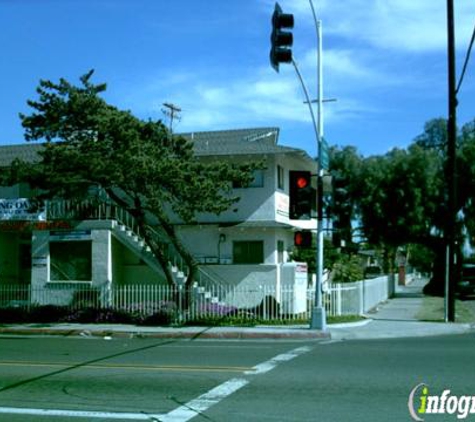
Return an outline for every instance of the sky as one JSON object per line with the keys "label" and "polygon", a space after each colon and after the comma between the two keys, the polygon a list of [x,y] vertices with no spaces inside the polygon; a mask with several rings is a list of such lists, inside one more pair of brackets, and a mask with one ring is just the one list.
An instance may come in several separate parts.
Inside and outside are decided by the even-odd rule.
{"label": "sky", "polygon": [[[107,82],[106,101],[119,108],[129,110],[139,118],[168,121],[162,103],[172,103],[181,108],[180,119],[174,121],[174,132],[208,131],[271,126],[280,128],[280,144],[306,150],[312,156],[316,156],[316,138],[300,82],[292,65],[281,64],[279,74],[269,64],[271,21],[275,0],[0,0],[0,145],[24,143],[24,134],[18,114],[31,112],[27,105],[27,99],[36,99],[36,88],[40,79],[57,81],[60,77],[78,85],[80,76],[94,68],[93,83]],[[317,17],[323,23],[323,90],[325,99],[337,99],[323,106],[324,136],[329,145],[353,145],[365,156],[383,154],[395,147],[406,148],[422,130],[429,119],[447,116],[447,46],[446,1],[439,0],[313,0]],[[317,98],[317,37],[309,0],[279,0],[283,12],[293,14],[295,19],[293,54],[312,98]],[[457,74],[459,78],[475,23],[475,0],[455,0]],[[459,93],[458,126],[475,119],[475,57],[472,57]]]}

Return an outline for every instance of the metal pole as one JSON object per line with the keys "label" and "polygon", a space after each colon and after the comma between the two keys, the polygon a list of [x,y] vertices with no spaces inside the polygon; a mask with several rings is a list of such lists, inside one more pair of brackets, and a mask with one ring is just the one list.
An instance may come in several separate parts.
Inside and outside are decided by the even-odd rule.
{"label": "metal pole", "polygon": [[[323,250],[323,233],[322,220],[317,217],[317,277],[315,289],[315,305],[312,311],[312,316],[309,328],[322,330],[326,330],[326,321],[325,310],[322,304],[322,286]],[[322,178],[320,177],[321,165],[321,140],[317,124],[308,92],[304,81],[297,64],[293,58],[292,63],[301,83],[304,94],[306,98],[306,103],[308,104],[314,130],[316,137],[318,148],[319,159],[318,170],[318,192],[321,192],[321,182]],[[322,201],[317,202],[317,209],[321,209]],[[318,247],[321,239],[322,246]],[[319,212],[319,216],[323,214],[320,210]],[[321,124],[321,118],[317,121]],[[316,196],[319,197],[320,193]]]}
{"label": "metal pole", "polygon": [[318,158],[317,214],[317,239],[316,264],[317,275],[315,295],[315,306],[312,313],[311,328],[315,329],[326,330],[326,320],[325,309],[323,305],[322,295],[323,275],[323,254],[324,250],[323,227],[323,166],[322,164],[323,150],[322,146],[323,142],[323,81],[322,42],[322,22],[316,19],[312,1],[310,0],[312,10],[316,25],[317,33],[318,47],[317,51],[318,57],[318,69],[317,73],[318,83],[318,136],[317,140]]}
{"label": "metal pole", "polygon": [[456,178],[456,109],[457,105],[456,90],[455,51],[454,14],[453,0],[447,0],[448,66],[448,103],[447,150],[447,166],[448,214],[447,223],[445,231],[446,249],[448,260],[448,268],[446,272],[448,276],[448,284],[446,294],[446,298],[447,305],[446,314],[448,321],[455,322],[455,294],[456,272],[456,253],[455,234],[456,216],[457,212],[456,207],[456,189],[457,185]]}

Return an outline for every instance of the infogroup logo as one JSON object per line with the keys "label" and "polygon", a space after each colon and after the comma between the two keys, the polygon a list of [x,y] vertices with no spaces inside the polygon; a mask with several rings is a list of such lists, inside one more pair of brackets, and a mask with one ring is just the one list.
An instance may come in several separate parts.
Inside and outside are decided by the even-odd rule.
{"label": "infogroup logo", "polygon": [[443,390],[440,395],[430,395],[428,385],[421,383],[412,389],[409,396],[408,405],[409,412],[413,420],[420,422],[424,421],[424,416],[428,414],[442,414],[453,415],[459,420],[466,419],[471,414],[475,414],[475,396],[461,396],[451,395],[451,390],[447,389]]}

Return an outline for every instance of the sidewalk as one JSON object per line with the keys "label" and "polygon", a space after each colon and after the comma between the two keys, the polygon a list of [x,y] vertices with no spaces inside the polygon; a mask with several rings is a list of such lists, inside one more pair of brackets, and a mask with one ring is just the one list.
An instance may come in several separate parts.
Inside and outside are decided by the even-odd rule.
{"label": "sidewalk", "polygon": [[408,286],[397,286],[395,297],[382,304],[373,312],[367,315],[367,320],[355,323],[328,325],[327,331],[311,330],[306,326],[272,326],[238,327],[142,327],[131,325],[109,324],[36,324],[6,325],[0,326],[0,335],[51,335],[67,337],[74,336],[102,338],[108,340],[115,338],[185,339],[192,340],[203,339],[264,340],[268,339],[299,340],[337,340],[390,338],[405,337],[433,336],[451,334],[460,334],[475,331],[475,323],[468,324],[430,322],[423,322],[416,319],[417,314],[422,305],[423,300],[422,289],[426,280],[416,280]]}
{"label": "sidewalk", "polygon": [[471,324],[435,322],[427,322],[419,321],[416,317],[423,304],[423,297],[422,290],[427,281],[424,279],[417,279],[407,286],[397,286],[395,297],[380,305],[375,311],[367,314],[368,320],[363,322],[360,326],[330,326],[329,330],[331,334],[331,338],[335,340],[365,339],[432,336],[452,334],[460,334],[475,331],[475,321]]}

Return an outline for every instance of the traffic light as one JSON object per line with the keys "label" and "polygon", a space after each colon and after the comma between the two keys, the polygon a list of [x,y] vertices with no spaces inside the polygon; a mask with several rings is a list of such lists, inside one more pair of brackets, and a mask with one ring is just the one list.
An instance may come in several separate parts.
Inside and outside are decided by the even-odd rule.
{"label": "traffic light", "polygon": [[283,31],[282,28],[294,28],[294,18],[293,14],[289,14],[283,13],[280,6],[277,2],[272,17],[272,29],[271,40],[270,61],[273,68],[279,73],[279,63],[288,63],[292,62],[292,52],[290,48],[293,43],[293,34],[288,31]]}
{"label": "traffic light", "polygon": [[334,246],[341,247],[342,242],[351,242],[352,234],[351,236],[352,204],[349,197],[348,187],[349,183],[348,180],[338,175],[335,175],[332,180],[333,186],[333,194],[330,208],[332,220],[333,231],[332,240]]}
{"label": "traffic light", "polygon": [[309,220],[312,216],[312,212],[315,208],[316,204],[316,191],[311,185],[311,171],[289,171],[289,218],[295,220]]}
{"label": "traffic light", "polygon": [[294,235],[294,245],[298,247],[305,248],[310,248],[312,245],[312,232],[310,231],[296,231]]}

